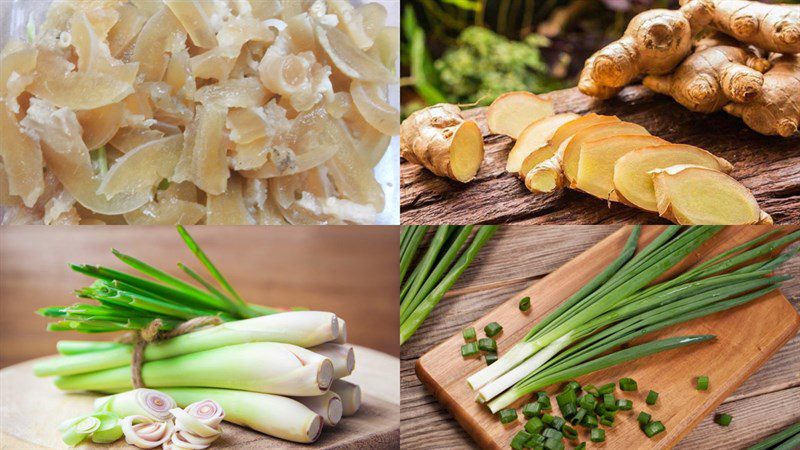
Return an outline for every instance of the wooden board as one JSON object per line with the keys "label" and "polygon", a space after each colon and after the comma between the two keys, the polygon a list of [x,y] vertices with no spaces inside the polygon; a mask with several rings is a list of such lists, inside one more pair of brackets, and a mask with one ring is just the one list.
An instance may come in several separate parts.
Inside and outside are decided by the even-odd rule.
{"label": "wooden board", "polygon": [[[620,397],[635,400],[634,412],[618,414],[618,425],[607,431],[608,441],[614,443],[615,448],[671,448],[728,396],[773,353],[794,335],[800,327],[800,318],[781,293],[775,292],[740,308],[672,327],[647,336],[646,340],[669,336],[693,334],[716,334],[717,341],[654,355],[580,378],[578,382],[599,385],[627,376],[638,380],[640,391],[634,395],[617,393]],[[501,354],[524,336],[532,324],[547,314],[615,258],[627,237],[629,230],[623,229],[613,234],[532,286],[517,294],[472,325],[479,331],[489,322],[498,321],[505,329],[497,342]],[[495,417],[474,401],[474,395],[465,382],[466,376],[485,366],[481,360],[461,360],[458,356],[463,340],[459,332],[421,357],[416,366],[416,374],[422,382],[482,448],[505,448],[520,427],[504,428]],[[750,239],[764,231],[758,227],[729,227],[719,233],[673,270],[680,270]],[[651,441],[636,426],[635,417],[644,405],[644,395],[651,388],[661,393],[657,406],[645,408],[666,425],[667,431]],[[694,376],[706,374],[711,378],[710,391],[698,392],[693,388]],[[533,305],[531,315],[522,315],[518,309],[518,299],[530,295]],[[643,232],[640,245],[646,244],[660,231],[660,227],[647,227]]]}
{"label": "wooden board", "polygon": [[[701,147],[733,163],[734,169],[731,175],[752,190],[762,208],[771,214],[776,224],[800,223],[800,137],[788,139],[763,136],[750,130],[738,119],[723,113],[705,115],[688,111],[668,97],[654,94],[642,86],[629,86],[619,96],[607,101],[599,101],[571,89],[556,91],[543,95],[552,100],[557,112],[595,113],[618,116],[623,120],[640,124],[654,135],[675,143],[684,143]],[[633,223],[666,223],[656,215],[618,204],[607,205],[605,201],[571,190],[549,195],[534,195],[527,190],[521,180],[505,172],[507,155],[514,143],[507,136],[489,135],[485,119],[485,107],[466,111],[465,115],[478,122],[485,137],[485,159],[476,179],[466,185],[435,176],[420,166],[403,161],[401,165],[401,222],[407,224],[544,223],[562,224]]]}
{"label": "wooden board", "polygon": [[[215,449],[257,449],[288,448],[343,449],[396,448],[399,444],[399,382],[394,374],[399,373],[399,359],[367,348],[355,346],[356,369],[350,378],[362,387],[363,403],[358,413],[341,421],[335,428],[325,429],[316,444],[296,444],[278,439],[232,424],[223,423],[223,436],[213,444]],[[64,448],[56,428],[61,421],[91,412],[95,394],[66,394],[57,389],[50,378],[37,378],[32,374],[33,360],[0,370],[0,396],[3,400],[0,409],[0,448]],[[81,449],[136,448],[126,444],[123,439],[111,445],[81,444]]]}

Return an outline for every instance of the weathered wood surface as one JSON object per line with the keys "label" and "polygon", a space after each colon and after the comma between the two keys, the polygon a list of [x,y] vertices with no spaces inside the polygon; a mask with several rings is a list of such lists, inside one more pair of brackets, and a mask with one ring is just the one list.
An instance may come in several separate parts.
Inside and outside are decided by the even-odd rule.
{"label": "weathered wood surface", "polygon": [[[474,442],[417,379],[414,369],[417,359],[432,348],[571,259],[618,228],[614,226],[579,227],[575,226],[503,227],[478,256],[477,260],[412,338],[401,349],[401,441],[404,448],[474,448]],[[676,448],[682,450],[743,449],[754,442],[800,419],[797,395],[800,388],[800,336],[795,336],[722,403],[718,410],[734,415],[733,424],[726,430],[713,423],[710,413]],[[782,293],[800,310],[800,280],[792,279],[783,286]],[[795,257],[780,268],[780,273],[796,275],[800,272],[800,257]]]}
{"label": "weathered wood surface", "polygon": [[[684,143],[701,147],[733,163],[735,167],[731,175],[752,190],[762,208],[768,212],[777,224],[800,223],[800,138],[785,139],[760,135],[747,128],[740,120],[723,113],[705,115],[688,111],[667,97],[654,94],[642,86],[630,86],[616,98],[602,102],[583,95],[573,88],[545,94],[553,100],[557,112],[595,113],[611,115],[642,125],[654,135],[675,143]],[[485,107],[466,111],[467,116],[478,121],[485,136],[486,157],[476,179],[466,185],[435,176],[420,166],[403,161],[401,165],[401,222],[409,224],[531,223],[538,224],[665,223],[663,218],[619,204],[607,205],[605,201],[570,190],[548,195],[534,195],[527,190],[521,180],[505,172],[505,162],[514,141],[505,136],[489,135],[485,119]]]}

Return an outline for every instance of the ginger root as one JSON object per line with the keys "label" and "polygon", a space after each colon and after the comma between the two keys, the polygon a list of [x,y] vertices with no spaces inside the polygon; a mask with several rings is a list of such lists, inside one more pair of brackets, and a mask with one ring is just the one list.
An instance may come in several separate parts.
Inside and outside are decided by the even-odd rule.
{"label": "ginger root", "polygon": [[737,225],[772,223],[771,217],[760,209],[752,193],[735,179],[719,171],[705,167],[689,165],[678,165],[652,171],[658,210],[661,216],[679,224],[688,225],[718,224]]}
{"label": "ginger root", "polygon": [[753,51],[738,47],[721,45],[699,50],[690,56],[671,74],[646,76],[643,81],[644,85],[655,92],[670,96],[683,106],[692,111],[707,113],[718,111],[731,101],[740,103],[751,101],[760,95],[764,80],[762,73],[769,68],[769,61],[757,56]]}
{"label": "ginger root", "polygon": [[526,91],[516,91],[503,94],[496,98],[488,108],[486,114],[487,123],[491,133],[506,135],[516,140],[523,130],[530,124],[543,118],[553,116],[554,112],[552,102]]}
{"label": "ginger root", "polygon": [[759,96],[752,101],[745,103],[730,103],[724,107],[725,111],[737,117],[741,117],[747,126],[762,134],[789,137],[796,133],[800,124],[800,55],[784,55],[772,60],[773,67],[764,74],[764,82]]}
{"label": "ginger root", "polygon": [[559,128],[566,123],[581,117],[577,114],[573,113],[563,113],[552,116],[543,118],[532,123],[525,128],[519,135],[507,158],[506,168],[507,172],[516,174],[520,171],[523,161],[534,151],[547,145]]}
{"label": "ginger root", "polygon": [[401,157],[412,163],[421,165],[437,175],[461,182],[471,181],[477,173],[483,160],[484,150],[483,138],[479,127],[475,121],[466,120],[462,117],[460,107],[449,104],[438,104],[412,113],[401,125],[400,136]]}

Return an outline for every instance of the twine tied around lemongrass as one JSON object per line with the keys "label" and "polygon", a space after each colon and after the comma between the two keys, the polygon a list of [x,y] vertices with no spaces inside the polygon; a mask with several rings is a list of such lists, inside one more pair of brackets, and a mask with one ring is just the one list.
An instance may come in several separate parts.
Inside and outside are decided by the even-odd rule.
{"label": "twine tied around lemongrass", "polygon": [[133,387],[137,389],[145,387],[142,376],[142,370],[144,362],[144,353],[146,346],[150,343],[168,339],[192,332],[204,327],[220,325],[223,321],[217,316],[202,316],[193,318],[181,323],[171,330],[167,331],[158,331],[163,324],[162,319],[155,319],[149,323],[147,327],[137,331],[133,331],[122,336],[116,341],[120,343],[133,345],[133,352],[131,364],[131,379]]}

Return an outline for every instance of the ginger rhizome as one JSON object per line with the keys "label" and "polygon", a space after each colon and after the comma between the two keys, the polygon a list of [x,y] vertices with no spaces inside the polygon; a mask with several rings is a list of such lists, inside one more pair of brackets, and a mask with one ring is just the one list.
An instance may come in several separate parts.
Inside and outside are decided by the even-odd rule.
{"label": "ginger rhizome", "polygon": [[438,176],[447,177],[460,182],[467,182],[473,179],[477,173],[483,160],[484,154],[483,138],[480,129],[475,121],[464,119],[458,106],[449,104],[439,104],[414,112],[401,124],[400,137],[401,156],[409,162],[423,166]]}

